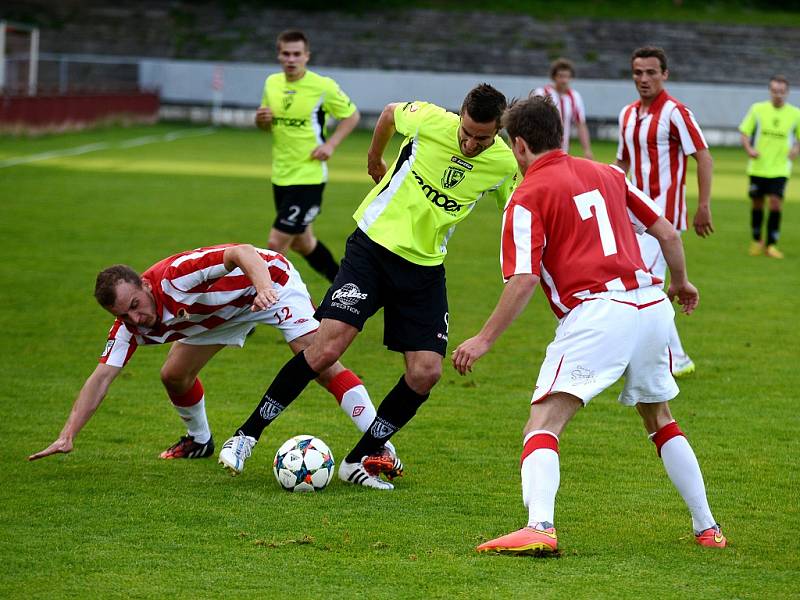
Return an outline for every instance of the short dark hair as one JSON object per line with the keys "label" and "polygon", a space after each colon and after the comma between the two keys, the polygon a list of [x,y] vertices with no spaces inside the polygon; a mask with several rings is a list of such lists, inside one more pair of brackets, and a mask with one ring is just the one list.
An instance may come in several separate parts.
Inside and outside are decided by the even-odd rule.
{"label": "short dark hair", "polygon": [[788,90],[789,85],[789,81],[788,81],[787,77],[781,74],[775,74],[770,78],[769,83],[776,82],[785,84]]}
{"label": "short dark hair", "polygon": [[486,83],[481,83],[468,92],[462,104],[461,111],[462,116],[466,112],[475,121],[479,123],[486,123],[494,121],[499,129],[501,125],[501,121],[503,113],[507,106],[507,101],[505,96],[499,91],[492,86]]}
{"label": "short dark hair", "polygon": [[303,31],[296,29],[283,30],[278,36],[276,43],[277,50],[280,51],[280,47],[282,43],[303,41],[306,51],[310,51],[310,44],[307,36]]}
{"label": "short dark hair", "polygon": [[662,72],[667,71],[668,69],[668,65],[667,56],[665,52],[662,48],[653,46],[638,47],[632,54],[631,59],[631,66],[636,58],[645,58],[654,57],[658,59],[661,67]]}
{"label": "short dark hair", "polygon": [[568,59],[561,57],[552,62],[550,66],[550,78],[555,79],[556,74],[560,71],[564,70],[568,70],[573,78],[576,74],[573,62]]}
{"label": "short dark hair", "polygon": [[563,127],[560,115],[550,96],[531,96],[527,99],[514,101],[504,114],[502,123],[512,141],[516,138],[520,137],[525,141],[532,152],[536,154],[555,149],[561,148],[563,136]]}
{"label": "short dark hair", "polygon": [[104,307],[110,307],[114,305],[116,301],[116,288],[119,283],[124,282],[130,283],[138,288],[142,288],[142,281],[140,275],[130,267],[126,265],[119,264],[106,268],[97,275],[94,294],[95,298],[100,305]]}

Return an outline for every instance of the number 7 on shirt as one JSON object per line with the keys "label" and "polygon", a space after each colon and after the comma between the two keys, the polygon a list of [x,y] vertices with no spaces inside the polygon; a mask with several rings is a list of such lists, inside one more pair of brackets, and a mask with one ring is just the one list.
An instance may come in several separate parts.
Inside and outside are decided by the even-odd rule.
{"label": "number 7 on shirt", "polygon": [[[578,211],[581,217],[584,221],[593,217],[597,218],[596,219],[604,255],[608,257],[617,253],[617,246],[615,238],[608,215],[605,200],[599,190],[595,189],[588,192],[583,193],[573,197]],[[591,211],[594,206],[594,212]]]}

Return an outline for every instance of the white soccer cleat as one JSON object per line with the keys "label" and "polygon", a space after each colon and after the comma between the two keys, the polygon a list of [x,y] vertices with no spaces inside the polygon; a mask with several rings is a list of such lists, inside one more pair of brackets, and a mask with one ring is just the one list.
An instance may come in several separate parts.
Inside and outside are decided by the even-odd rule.
{"label": "white soccer cleat", "polygon": [[351,463],[342,460],[338,472],[339,478],[344,482],[380,490],[390,490],[394,489],[393,484],[371,475],[366,470],[361,462]]}
{"label": "white soccer cleat", "polygon": [[243,470],[246,459],[250,457],[253,449],[257,442],[255,438],[244,435],[236,435],[226,441],[220,450],[218,462],[234,476],[240,474]]}

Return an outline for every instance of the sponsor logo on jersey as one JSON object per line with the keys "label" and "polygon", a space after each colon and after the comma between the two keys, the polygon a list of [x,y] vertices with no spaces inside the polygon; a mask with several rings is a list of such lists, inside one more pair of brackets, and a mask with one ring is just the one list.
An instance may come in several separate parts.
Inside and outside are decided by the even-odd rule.
{"label": "sponsor logo on jersey", "polygon": [[421,176],[412,169],[412,173],[417,181],[426,197],[435,205],[441,208],[446,212],[459,212],[461,209],[461,205],[451,199],[445,194],[439,191],[423,180]]}
{"label": "sponsor logo on jersey", "polygon": [[273,117],[273,126],[298,127],[296,128],[308,126],[309,120],[307,119],[295,118],[277,117]]}
{"label": "sponsor logo on jersey", "polygon": [[375,420],[370,428],[370,434],[377,439],[382,439],[388,437],[392,434],[397,431],[397,427],[380,417],[376,417]]}
{"label": "sponsor logo on jersey", "polygon": [[262,418],[267,421],[272,421],[283,411],[285,407],[271,398],[267,396],[264,399],[265,401],[262,407],[260,408],[259,413]]}
{"label": "sponsor logo on jersey", "polygon": [[464,178],[466,174],[465,171],[457,167],[449,166],[444,173],[441,180],[442,184],[445,189],[451,189],[460,183]]}
{"label": "sponsor logo on jersey", "polygon": [[456,156],[451,156],[451,162],[452,162],[461,166],[471,171],[473,169],[473,165],[462,159]]}
{"label": "sponsor logo on jersey", "polygon": [[368,294],[366,293],[361,293],[357,285],[351,283],[347,283],[337,290],[333,292],[331,299],[334,302],[338,302],[347,306],[351,306],[355,304],[359,301],[367,298]]}

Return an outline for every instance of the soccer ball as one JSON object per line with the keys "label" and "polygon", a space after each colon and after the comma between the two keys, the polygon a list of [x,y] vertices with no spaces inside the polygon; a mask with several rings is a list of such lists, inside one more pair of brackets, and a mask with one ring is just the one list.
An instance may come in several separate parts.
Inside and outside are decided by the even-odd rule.
{"label": "soccer ball", "polygon": [[281,445],[276,454],[273,463],[273,472],[278,482],[284,489],[294,492],[311,492],[323,490],[332,479],[334,472],[334,458],[328,446],[320,439],[310,435],[299,435],[288,440]]}

